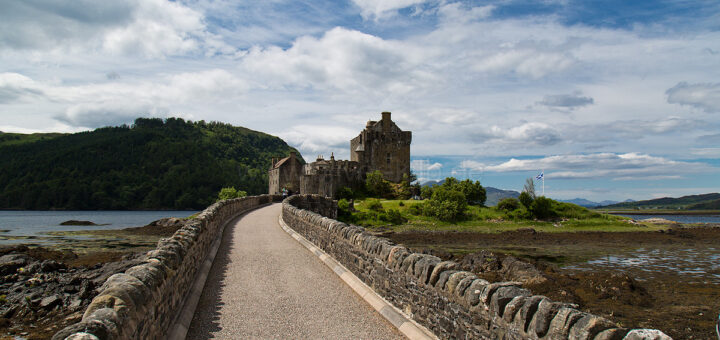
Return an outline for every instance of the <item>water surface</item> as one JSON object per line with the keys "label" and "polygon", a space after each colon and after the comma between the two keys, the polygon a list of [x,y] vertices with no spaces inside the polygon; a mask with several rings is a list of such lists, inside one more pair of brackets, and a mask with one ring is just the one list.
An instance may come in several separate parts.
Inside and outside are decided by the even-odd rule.
{"label": "water surface", "polygon": [[[0,211],[0,244],[9,244],[24,243],[29,239],[34,243],[46,241],[48,237],[46,233],[58,231],[89,230],[104,230],[121,229],[131,227],[144,226],[153,221],[167,217],[186,217],[195,213],[195,211]],[[78,220],[89,221],[102,225],[94,226],[61,226],[60,223],[70,220]]]}

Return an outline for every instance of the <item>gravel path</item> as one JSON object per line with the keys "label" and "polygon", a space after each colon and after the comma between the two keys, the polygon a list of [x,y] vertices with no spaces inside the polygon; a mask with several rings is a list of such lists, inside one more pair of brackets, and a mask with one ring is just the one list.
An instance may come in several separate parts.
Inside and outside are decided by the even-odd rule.
{"label": "gravel path", "polygon": [[300,244],[282,230],[278,224],[278,217],[281,211],[281,204],[274,204],[246,214],[228,226],[208,278],[187,335],[187,339],[206,339],[210,338],[235,339],[259,338],[264,339],[403,339],[403,335],[369,306],[327,267]]}

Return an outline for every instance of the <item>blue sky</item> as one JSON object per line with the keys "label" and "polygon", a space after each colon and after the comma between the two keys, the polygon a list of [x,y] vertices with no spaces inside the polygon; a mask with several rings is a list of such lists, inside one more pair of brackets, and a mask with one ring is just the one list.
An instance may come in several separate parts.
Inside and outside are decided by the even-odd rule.
{"label": "blue sky", "polygon": [[478,178],[484,185],[519,191],[525,179],[545,170],[547,196],[562,199],[581,197],[593,200],[643,199],[720,191],[720,4],[716,1],[447,1],[401,0],[299,1],[120,0],[111,2],[30,0],[0,3],[0,132],[72,132],[131,122],[138,116],[166,117],[177,116],[192,120],[222,121],[278,135],[312,160],[319,154],[348,158],[348,141],[382,111],[391,111],[400,128],[413,131],[413,170],[423,179],[438,179],[448,176]]}

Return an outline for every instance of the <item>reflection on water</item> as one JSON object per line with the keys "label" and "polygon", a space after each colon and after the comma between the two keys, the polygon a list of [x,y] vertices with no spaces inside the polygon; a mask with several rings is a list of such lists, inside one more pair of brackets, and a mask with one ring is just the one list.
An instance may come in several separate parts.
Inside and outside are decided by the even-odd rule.
{"label": "reflection on water", "polygon": [[620,255],[610,255],[600,258],[593,259],[583,263],[566,266],[563,269],[586,271],[601,269],[610,270],[632,270],[639,280],[650,280],[661,274],[678,274],[678,280],[689,282],[714,283],[720,283],[720,248],[709,247],[702,249],[692,248],[670,249],[663,250],[640,248],[628,253]]}

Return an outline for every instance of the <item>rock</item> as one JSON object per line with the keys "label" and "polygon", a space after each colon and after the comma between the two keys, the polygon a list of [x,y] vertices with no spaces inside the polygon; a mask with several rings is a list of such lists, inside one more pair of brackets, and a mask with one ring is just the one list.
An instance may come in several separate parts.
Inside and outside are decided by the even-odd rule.
{"label": "rock", "polygon": [[62,300],[60,296],[56,295],[52,295],[44,298],[40,301],[39,306],[44,309],[49,310],[53,308],[58,304],[62,304]]}
{"label": "rock", "polygon": [[99,225],[95,223],[90,221],[78,220],[69,220],[61,223],[60,224],[60,225],[67,226],[96,226]]}
{"label": "rock", "polygon": [[668,336],[661,331],[652,329],[633,329],[625,336],[624,340],[672,340],[672,338]]}
{"label": "rock", "polygon": [[0,257],[0,275],[9,275],[14,273],[20,268],[28,264],[31,259],[27,255],[21,254],[8,254]]}
{"label": "rock", "polygon": [[67,267],[64,263],[59,263],[53,260],[45,260],[47,261],[43,261],[40,267],[40,270],[45,273],[59,271],[57,270],[63,269],[67,269]]}
{"label": "rock", "polygon": [[569,338],[576,339],[592,339],[599,333],[607,329],[617,327],[614,323],[606,319],[599,316],[588,314],[586,314],[575,323],[570,330]]}

